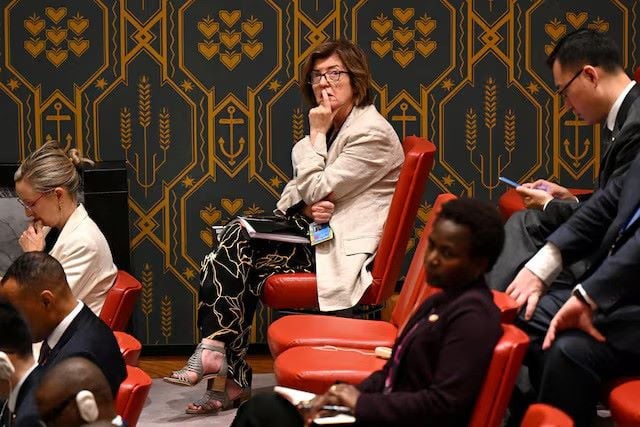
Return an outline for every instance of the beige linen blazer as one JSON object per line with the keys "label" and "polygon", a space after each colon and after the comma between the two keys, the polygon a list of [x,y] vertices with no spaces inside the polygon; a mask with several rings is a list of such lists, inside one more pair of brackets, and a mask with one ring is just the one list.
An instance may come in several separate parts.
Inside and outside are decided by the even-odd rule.
{"label": "beige linen blazer", "polygon": [[117,269],[113,262],[112,255],[106,239],[96,224],[89,216],[85,208],[80,204],[69,218],[59,235],[55,244],[49,253],[60,262],[64,270],[73,295],[84,303],[98,316],[106,298],[106,294],[113,285],[117,274]]}
{"label": "beige linen blazer", "polygon": [[319,306],[322,311],[332,311],[352,307],[358,302],[373,279],[368,268],[377,248],[404,157],[402,146],[394,129],[378,112],[373,105],[353,108],[327,152],[326,135],[319,134],[313,145],[308,136],[296,143],[292,151],[293,179],[287,184],[277,205],[276,214],[282,214],[302,200],[307,206],[329,197],[335,204],[335,210],[330,222],[335,238],[315,246],[315,253]]}

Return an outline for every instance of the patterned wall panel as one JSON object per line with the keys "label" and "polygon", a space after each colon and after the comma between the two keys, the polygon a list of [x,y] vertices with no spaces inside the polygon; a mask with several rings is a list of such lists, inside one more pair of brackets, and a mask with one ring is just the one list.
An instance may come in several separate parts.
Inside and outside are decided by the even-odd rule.
{"label": "patterned wall panel", "polygon": [[[566,109],[555,94],[552,77],[543,60],[556,41],[569,31],[586,26],[610,34],[621,47],[628,72],[638,65],[637,29],[639,8],[637,0],[606,0],[591,3],[577,0],[476,1],[274,0],[126,0],[116,1],[15,0],[4,2],[0,54],[0,118],[4,132],[0,161],[16,162],[51,138],[98,160],[126,159],[128,168],[132,266],[144,287],[135,322],[136,333],[147,345],[192,343],[198,338],[195,315],[200,260],[211,249],[211,227],[236,215],[269,213],[291,173],[290,156],[292,144],[306,133],[307,109],[300,97],[298,80],[302,63],[316,45],[332,37],[351,38],[366,50],[371,64],[376,105],[402,136],[416,134],[430,138],[438,147],[437,161],[415,225],[414,239],[422,228],[435,195],[447,191],[495,201],[505,189],[496,178],[502,174],[518,180],[549,177],[571,186],[593,186],[598,174],[599,126],[589,126]],[[261,343],[272,313],[260,307],[252,339]]]}

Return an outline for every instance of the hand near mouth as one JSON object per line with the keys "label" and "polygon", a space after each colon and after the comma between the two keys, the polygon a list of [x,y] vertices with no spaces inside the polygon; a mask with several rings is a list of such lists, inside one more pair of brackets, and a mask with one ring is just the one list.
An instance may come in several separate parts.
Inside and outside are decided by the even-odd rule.
{"label": "hand near mouth", "polygon": [[39,251],[44,250],[45,244],[45,234],[43,231],[43,225],[40,220],[36,220],[32,222],[22,234],[18,240],[18,241],[24,252]]}
{"label": "hand near mouth", "polygon": [[313,141],[314,143],[316,135],[320,133],[326,135],[330,128],[336,115],[343,107],[342,106],[334,110],[333,111],[327,90],[323,89],[321,92],[322,98],[317,106],[313,108],[309,112],[310,134],[312,143]]}

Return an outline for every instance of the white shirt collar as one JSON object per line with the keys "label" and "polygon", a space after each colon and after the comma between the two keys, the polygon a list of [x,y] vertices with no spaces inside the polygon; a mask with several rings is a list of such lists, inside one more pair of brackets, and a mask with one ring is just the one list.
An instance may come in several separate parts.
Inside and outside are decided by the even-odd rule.
{"label": "white shirt collar", "polygon": [[11,391],[9,395],[8,403],[8,407],[11,412],[14,413],[17,402],[17,398],[19,394],[21,388],[25,381],[32,372],[38,365],[34,360],[33,365],[29,368],[15,386]]}
{"label": "white shirt collar", "polygon": [[611,131],[613,131],[615,126],[615,122],[620,108],[625,98],[636,82],[632,80],[625,88],[621,93],[614,103],[608,114],[606,122],[606,127]]}
{"label": "white shirt collar", "polygon": [[61,321],[47,338],[47,343],[52,350],[55,347],[66,330],[71,323],[80,312],[84,306],[84,305],[79,299],[75,308]]}

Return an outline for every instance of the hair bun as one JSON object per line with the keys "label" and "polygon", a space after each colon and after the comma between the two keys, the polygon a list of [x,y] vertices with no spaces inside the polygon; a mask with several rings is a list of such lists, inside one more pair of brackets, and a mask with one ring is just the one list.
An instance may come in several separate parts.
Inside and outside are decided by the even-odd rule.
{"label": "hair bun", "polygon": [[87,163],[92,166],[96,163],[92,160],[81,156],[79,150],[75,149],[77,148],[73,148],[69,150],[68,151],[68,156],[70,160],[76,167],[80,167],[83,163]]}

